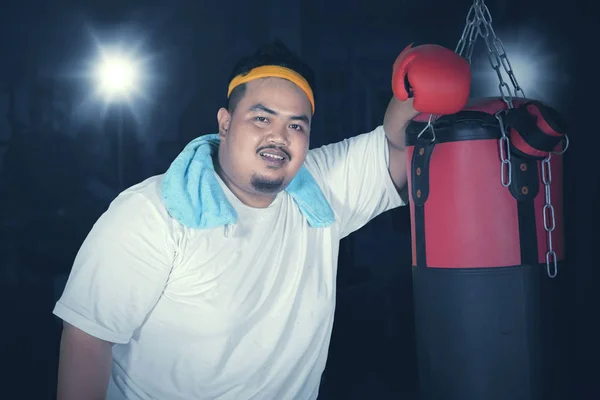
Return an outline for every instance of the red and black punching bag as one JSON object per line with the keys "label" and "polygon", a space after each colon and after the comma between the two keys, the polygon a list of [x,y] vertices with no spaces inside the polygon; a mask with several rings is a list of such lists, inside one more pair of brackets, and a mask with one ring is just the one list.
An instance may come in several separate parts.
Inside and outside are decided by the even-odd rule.
{"label": "red and black punching bag", "polygon": [[423,400],[539,400],[541,396],[541,339],[539,301],[539,279],[546,270],[555,272],[556,263],[564,259],[562,196],[562,157],[558,154],[565,143],[565,128],[557,112],[541,102],[514,98],[512,109],[500,98],[484,99],[456,114],[443,116],[428,125],[429,115],[421,115],[409,124],[406,135],[412,236],[413,285],[419,378]]}

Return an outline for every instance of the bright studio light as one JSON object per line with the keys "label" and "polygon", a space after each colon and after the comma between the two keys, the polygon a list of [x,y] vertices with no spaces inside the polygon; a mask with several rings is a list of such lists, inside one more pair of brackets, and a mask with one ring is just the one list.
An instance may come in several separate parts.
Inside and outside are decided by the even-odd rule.
{"label": "bright studio light", "polygon": [[[568,80],[565,65],[560,59],[558,51],[543,40],[543,36],[531,30],[521,29],[512,35],[499,33],[499,37],[506,38],[503,43],[514,74],[519,84],[527,98],[544,101],[551,104],[560,100],[561,93],[567,88]],[[485,46],[481,44],[482,51],[473,61],[472,69],[473,73],[474,95],[478,97],[500,96],[499,81],[496,73],[492,68],[489,63]],[[500,69],[503,79],[511,89],[511,94],[515,96],[511,80],[501,64]]]}
{"label": "bright studio light", "polygon": [[157,95],[156,91],[160,80],[156,75],[156,55],[146,45],[146,40],[138,34],[122,30],[105,34],[103,38],[98,37],[89,26],[89,49],[82,51],[86,56],[78,62],[69,62],[64,74],[81,84],[77,87],[79,100],[73,111],[73,129],[82,129],[81,125],[93,122],[97,124],[104,124],[108,116],[114,114],[123,115],[139,124],[146,123],[151,114]]}
{"label": "bright studio light", "polygon": [[124,99],[129,100],[139,89],[141,72],[138,63],[131,58],[121,54],[113,54],[107,53],[102,55],[95,69],[95,78],[97,82],[99,94],[109,101]]}

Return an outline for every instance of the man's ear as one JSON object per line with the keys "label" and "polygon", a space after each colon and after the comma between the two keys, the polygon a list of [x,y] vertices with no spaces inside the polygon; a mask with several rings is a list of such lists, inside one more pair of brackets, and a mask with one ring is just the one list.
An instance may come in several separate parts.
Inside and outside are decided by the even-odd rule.
{"label": "man's ear", "polygon": [[219,137],[222,139],[227,135],[231,121],[231,116],[228,110],[224,108],[220,108],[217,114],[218,125],[219,131]]}

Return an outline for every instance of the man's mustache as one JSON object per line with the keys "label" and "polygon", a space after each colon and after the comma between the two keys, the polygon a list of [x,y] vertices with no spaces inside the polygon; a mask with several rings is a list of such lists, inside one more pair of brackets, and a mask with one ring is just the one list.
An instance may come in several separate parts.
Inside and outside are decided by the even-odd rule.
{"label": "man's mustache", "polygon": [[288,159],[291,159],[291,156],[289,152],[283,147],[275,145],[266,145],[268,146],[264,146],[258,149],[257,153],[259,153],[267,149],[271,149],[278,150],[282,152],[286,155]]}

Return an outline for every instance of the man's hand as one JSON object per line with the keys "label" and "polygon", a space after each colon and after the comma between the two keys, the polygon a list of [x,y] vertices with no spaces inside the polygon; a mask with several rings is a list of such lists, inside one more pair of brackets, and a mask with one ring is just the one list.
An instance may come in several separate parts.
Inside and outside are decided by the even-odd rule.
{"label": "man's hand", "polygon": [[468,62],[453,51],[437,45],[425,45],[414,47],[410,45],[398,56],[393,66],[392,87],[394,95],[388,106],[384,119],[384,128],[388,141],[390,152],[389,172],[397,188],[402,189],[407,183],[407,171],[405,145],[405,130],[412,119],[420,113],[440,115],[452,114],[461,110],[467,103],[470,90],[471,74]]}
{"label": "man's hand", "polygon": [[466,105],[469,96],[471,77],[470,67],[467,61],[453,51],[437,45],[428,44],[413,48],[409,45],[398,57],[394,64],[392,79],[392,89],[395,97],[402,101],[414,97],[414,109],[422,113],[441,115],[453,114],[459,111]]}

